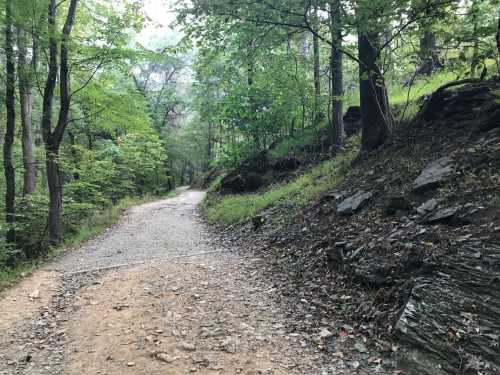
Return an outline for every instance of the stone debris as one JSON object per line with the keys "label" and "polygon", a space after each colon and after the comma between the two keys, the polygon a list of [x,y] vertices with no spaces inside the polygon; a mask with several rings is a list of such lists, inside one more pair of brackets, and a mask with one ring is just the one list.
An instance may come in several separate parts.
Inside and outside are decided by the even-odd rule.
{"label": "stone debris", "polygon": [[447,156],[433,161],[427,164],[424,169],[414,182],[413,187],[413,191],[416,193],[423,193],[427,191],[431,190],[439,186],[444,182],[451,176],[454,171],[453,163],[453,159]]}
{"label": "stone debris", "polygon": [[373,195],[371,192],[359,191],[354,195],[344,200],[339,204],[337,206],[337,214],[342,216],[351,215],[359,211],[363,206],[365,204],[371,199]]}

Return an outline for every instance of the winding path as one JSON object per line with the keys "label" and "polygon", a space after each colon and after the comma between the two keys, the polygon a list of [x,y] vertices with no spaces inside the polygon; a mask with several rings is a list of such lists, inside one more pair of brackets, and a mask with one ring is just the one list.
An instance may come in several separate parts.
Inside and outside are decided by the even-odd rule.
{"label": "winding path", "polygon": [[239,256],[220,247],[211,240],[196,212],[196,206],[204,196],[203,192],[188,190],[176,197],[138,206],[129,210],[118,224],[79,249],[67,252],[2,296],[0,316],[0,374],[134,375],[141,374],[330,374],[330,370],[318,368],[320,354],[297,333],[287,331],[285,314],[272,300],[273,289],[260,277],[261,258]]}

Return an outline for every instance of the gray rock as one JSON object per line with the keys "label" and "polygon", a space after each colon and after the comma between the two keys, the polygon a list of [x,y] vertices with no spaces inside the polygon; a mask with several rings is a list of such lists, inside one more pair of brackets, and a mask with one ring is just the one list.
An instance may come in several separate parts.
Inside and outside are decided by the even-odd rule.
{"label": "gray rock", "polygon": [[167,363],[171,363],[175,361],[177,358],[178,357],[174,357],[166,353],[162,352],[155,355],[155,357],[160,361]]}
{"label": "gray rock", "polygon": [[432,213],[427,217],[425,218],[425,222],[431,224],[444,223],[448,223],[452,222],[455,218],[460,208],[458,207],[446,207],[441,209],[440,209]]}
{"label": "gray rock", "polygon": [[417,213],[418,213],[422,215],[426,214],[436,209],[438,202],[436,199],[432,198],[425,202],[417,208]]}
{"label": "gray rock", "polygon": [[221,346],[224,351],[228,353],[234,354],[237,352],[240,345],[240,341],[234,338],[229,336],[221,342]]}
{"label": "gray rock", "polygon": [[186,351],[194,351],[196,350],[196,346],[192,343],[184,341],[183,341],[178,344],[179,349]]}
{"label": "gray rock", "polygon": [[339,204],[337,206],[337,214],[344,216],[353,214],[359,211],[363,206],[365,204],[371,199],[373,195],[371,192],[360,191],[352,196],[344,200]]}
{"label": "gray rock", "polygon": [[448,157],[443,157],[432,162],[428,164],[414,182],[413,187],[413,191],[416,193],[422,193],[433,189],[437,187],[449,178],[453,172],[453,162],[452,158]]}

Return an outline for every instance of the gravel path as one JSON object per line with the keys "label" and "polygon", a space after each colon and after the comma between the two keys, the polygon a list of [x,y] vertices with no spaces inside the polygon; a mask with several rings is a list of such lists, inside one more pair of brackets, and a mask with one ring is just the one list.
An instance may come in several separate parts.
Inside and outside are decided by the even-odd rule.
{"label": "gravel path", "polygon": [[[26,285],[12,290],[0,302],[10,304],[12,310],[23,309],[24,315],[4,321],[0,328],[0,374],[79,374],[217,374],[351,374],[345,364],[328,367],[324,357],[305,336],[288,328],[286,315],[273,298],[275,291],[261,275],[262,259],[239,256],[213,244],[196,212],[196,205],[204,196],[203,192],[188,190],[177,197],[133,207],[117,225],[79,249],[62,255],[43,270],[32,276]],[[53,288],[29,291],[30,285],[46,285],[36,280],[43,275],[58,279]]]}
{"label": "gravel path", "polygon": [[63,273],[102,268],[125,264],[144,262],[153,262],[168,260],[174,257],[196,255],[201,253],[217,251],[221,250],[208,242],[208,237],[196,213],[196,204],[203,199],[204,193],[199,191],[187,190],[175,198],[167,199],[134,207],[127,212],[118,225],[110,229],[102,236],[95,238],[79,249],[63,256],[49,268]]}

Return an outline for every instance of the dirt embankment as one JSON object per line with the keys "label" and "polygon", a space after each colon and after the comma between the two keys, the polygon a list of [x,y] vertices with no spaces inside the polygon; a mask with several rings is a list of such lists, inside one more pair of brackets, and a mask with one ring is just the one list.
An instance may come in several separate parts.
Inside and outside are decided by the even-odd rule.
{"label": "dirt embankment", "polygon": [[[304,321],[312,334],[321,321],[329,320],[335,328],[327,350],[334,354],[336,342],[347,339],[353,350],[372,351],[389,370],[392,364],[410,374],[497,374],[500,370],[500,293],[500,126],[499,81],[487,81],[442,90],[429,97],[415,120],[396,128],[393,142],[381,150],[359,157],[342,183],[302,211],[285,204],[270,208],[261,215],[264,223],[257,231],[251,222],[222,232],[227,243],[254,249],[276,264],[274,281],[287,304],[301,306],[300,300],[308,301],[308,308],[290,309],[289,313]],[[361,361],[361,368],[371,366],[374,359],[372,354]]]}

